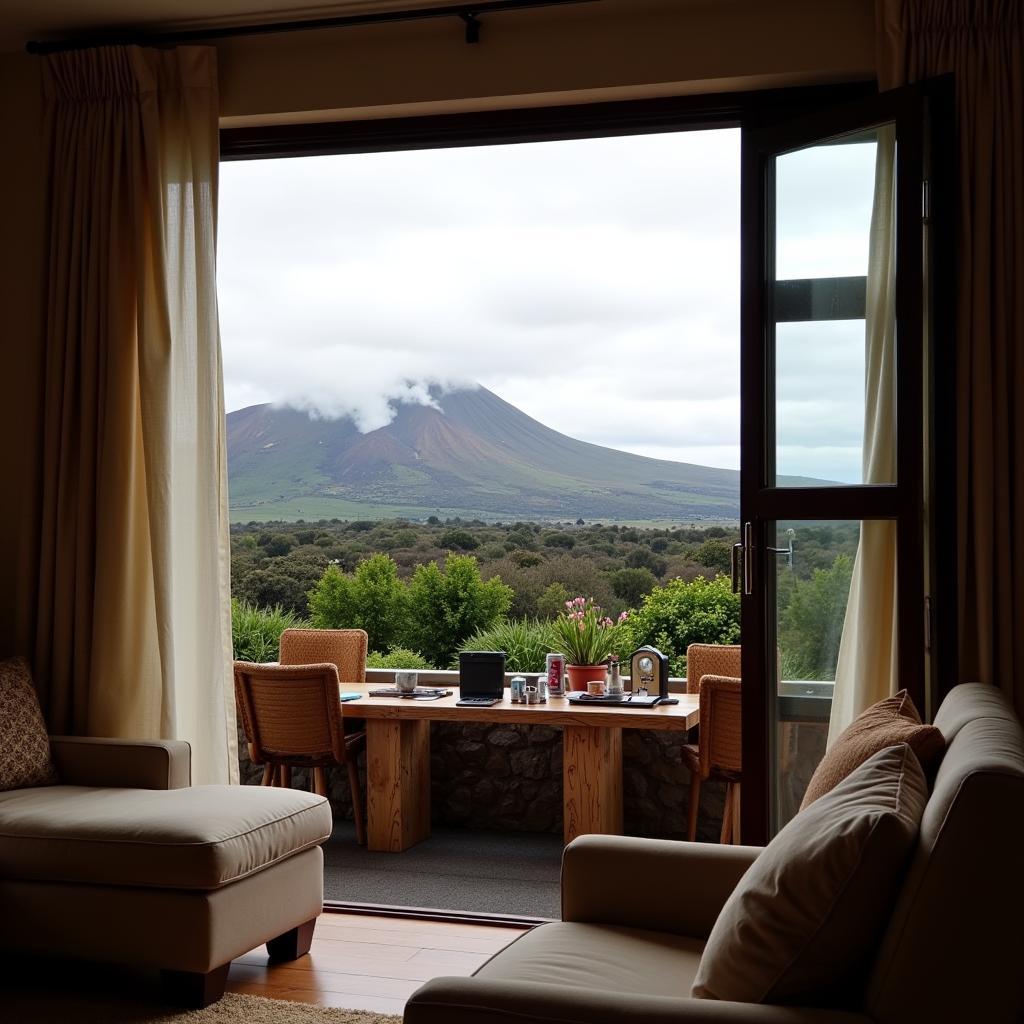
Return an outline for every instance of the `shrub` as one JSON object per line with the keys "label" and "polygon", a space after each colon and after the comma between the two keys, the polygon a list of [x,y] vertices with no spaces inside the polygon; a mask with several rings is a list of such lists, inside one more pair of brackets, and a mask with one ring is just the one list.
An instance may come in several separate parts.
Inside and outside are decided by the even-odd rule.
{"label": "shrub", "polygon": [[361,628],[366,630],[371,649],[388,649],[396,643],[405,629],[407,598],[405,585],[399,580],[395,561],[386,554],[376,554],[360,562],[351,576],[343,573],[335,566],[329,566],[308,596],[313,623],[318,628]]}
{"label": "shrub", "polygon": [[443,532],[439,540],[440,546],[446,549],[467,551],[476,549],[479,545],[479,541],[467,530],[454,528]]}
{"label": "shrub", "polygon": [[657,577],[664,575],[668,564],[665,559],[657,555],[647,547],[637,547],[628,554],[625,560],[626,567],[633,568],[645,568],[649,570]]}
{"label": "shrub", "polygon": [[547,620],[554,619],[564,611],[566,603],[570,597],[569,593],[564,585],[559,582],[551,582],[539,596],[536,603],[538,617]]}
{"label": "shrub", "polygon": [[686,648],[691,643],[737,643],[740,635],[740,597],[732,593],[730,579],[721,574],[711,581],[700,575],[691,582],[675,579],[649,593],[638,610],[631,615],[623,627],[632,648],[651,644],[668,656],[672,676],[683,676],[686,671]]}
{"label": "shrub", "polygon": [[488,628],[477,631],[463,643],[462,650],[492,650],[506,652],[506,670],[517,672],[543,672],[546,667],[546,655],[555,649],[550,624],[527,619],[500,621]]}
{"label": "shrub", "polygon": [[693,554],[694,559],[700,564],[721,573],[730,573],[731,566],[732,550],[730,545],[721,539],[710,539],[697,547]]}
{"label": "shrub", "polygon": [[481,579],[478,563],[474,557],[452,555],[447,558],[443,572],[434,561],[417,567],[408,586],[408,621],[406,639],[410,647],[420,651],[434,666],[441,667],[448,665],[465,640],[476,631],[489,627],[507,613],[514,593],[496,576],[486,581]]}
{"label": "shrub", "polygon": [[231,607],[233,655],[235,659],[259,663],[278,660],[280,636],[285,629],[306,627],[310,624],[298,616],[277,606],[270,608],[262,608],[247,601],[233,598]]}
{"label": "shrub", "polygon": [[614,594],[629,606],[637,606],[646,594],[653,590],[657,583],[657,579],[650,569],[644,568],[624,568],[613,571],[609,576]]}
{"label": "shrub", "polygon": [[574,537],[567,533],[559,531],[544,534],[542,538],[543,545],[547,547],[569,549],[573,548],[576,542]]}
{"label": "shrub", "polygon": [[424,657],[417,652],[401,647],[394,647],[388,653],[370,652],[367,657],[366,668],[425,670],[432,668]]}

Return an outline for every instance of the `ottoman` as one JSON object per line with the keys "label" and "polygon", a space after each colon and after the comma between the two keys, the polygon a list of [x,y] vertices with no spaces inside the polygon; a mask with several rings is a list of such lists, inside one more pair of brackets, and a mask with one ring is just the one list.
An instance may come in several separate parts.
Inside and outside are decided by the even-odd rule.
{"label": "ottoman", "polygon": [[0,918],[8,923],[0,932],[0,948],[22,954],[73,957],[160,968],[170,997],[183,1004],[203,1007],[221,997],[231,960],[265,942],[272,957],[291,960],[308,952],[316,919],[322,910],[323,860],[320,844],[331,835],[332,816],[326,799],[298,791],[244,786],[188,786],[188,745],[176,742],[141,742],[52,738],[51,749],[62,784],[0,792]]}

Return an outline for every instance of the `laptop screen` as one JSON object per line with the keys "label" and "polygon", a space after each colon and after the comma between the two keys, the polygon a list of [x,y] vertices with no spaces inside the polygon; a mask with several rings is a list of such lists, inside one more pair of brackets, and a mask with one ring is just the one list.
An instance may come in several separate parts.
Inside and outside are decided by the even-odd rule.
{"label": "laptop screen", "polygon": [[478,651],[476,652],[461,652],[459,657],[460,693],[462,697],[481,697],[502,698],[504,693],[505,652]]}

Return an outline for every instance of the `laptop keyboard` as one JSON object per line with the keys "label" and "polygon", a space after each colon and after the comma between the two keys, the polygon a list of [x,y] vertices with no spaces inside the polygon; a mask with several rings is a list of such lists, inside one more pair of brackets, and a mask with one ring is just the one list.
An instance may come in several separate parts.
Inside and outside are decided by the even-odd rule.
{"label": "laptop keyboard", "polygon": [[464,706],[491,706],[499,702],[500,698],[484,696],[461,697],[457,703]]}

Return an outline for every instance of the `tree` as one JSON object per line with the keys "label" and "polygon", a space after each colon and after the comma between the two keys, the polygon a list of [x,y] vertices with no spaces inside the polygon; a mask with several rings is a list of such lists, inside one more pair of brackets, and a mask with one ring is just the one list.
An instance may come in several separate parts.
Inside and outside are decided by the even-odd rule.
{"label": "tree", "polygon": [[560,531],[545,533],[541,541],[546,547],[570,549],[574,547],[576,542],[574,537],[567,533]]}
{"label": "tree", "polygon": [[449,555],[443,572],[435,561],[417,567],[408,586],[408,616],[405,643],[411,648],[420,652],[436,667],[446,667],[467,637],[478,630],[489,627],[507,613],[512,601],[513,591],[496,576],[486,581],[481,579],[478,563],[473,556]]}
{"label": "tree", "polygon": [[440,546],[446,549],[467,551],[479,548],[479,542],[467,529],[453,528],[443,532],[439,541]]}
{"label": "tree", "polygon": [[309,596],[309,605],[314,625],[318,628],[361,628],[367,631],[370,649],[389,650],[405,630],[407,601],[406,587],[398,577],[396,563],[389,555],[376,554],[360,562],[352,576],[344,574],[335,566],[329,566]]}
{"label": "tree", "polygon": [[728,573],[731,568],[732,551],[730,546],[724,541],[720,539],[709,539],[695,549],[693,556],[694,560],[700,564],[721,573]]}
{"label": "tree", "polygon": [[[783,661],[783,676],[792,679],[834,680],[839,646],[851,584],[853,560],[849,554],[836,555],[829,569],[815,569],[808,580],[793,579],[789,586],[792,592],[779,617],[779,645]],[[780,609],[784,597],[780,580]]]}
{"label": "tree", "polygon": [[563,584],[559,582],[551,582],[542,592],[536,600],[537,617],[545,620],[555,618],[565,610],[565,605],[571,596]]}
{"label": "tree", "polygon": [[691,582],[675,579],[651,591],[644,599],[640,608],[630,615],[623,627],[633,648],[650,643],[669,657],[671,675],[676,676],[686,675],[686,649],[690,643],[737,643],[740,635],[740,597],[732,592],[728,576],[720,575],[711,581],[700,575]]}
{"label": "tree", "polygon": [[648,547],[637,547],[628,554],[625,560],[626,566],[630,568],[648,568],[655,576],[662,577],[667,567],[666,560],[652,552]]}
{"label": "tree", "polygon": [[616,570],[610,574],[610,582],[615,595],[626,604],[632,607],[637,605],[657,584],[657,580],[651,570],[645,567],[639,568],[624,568]]}

